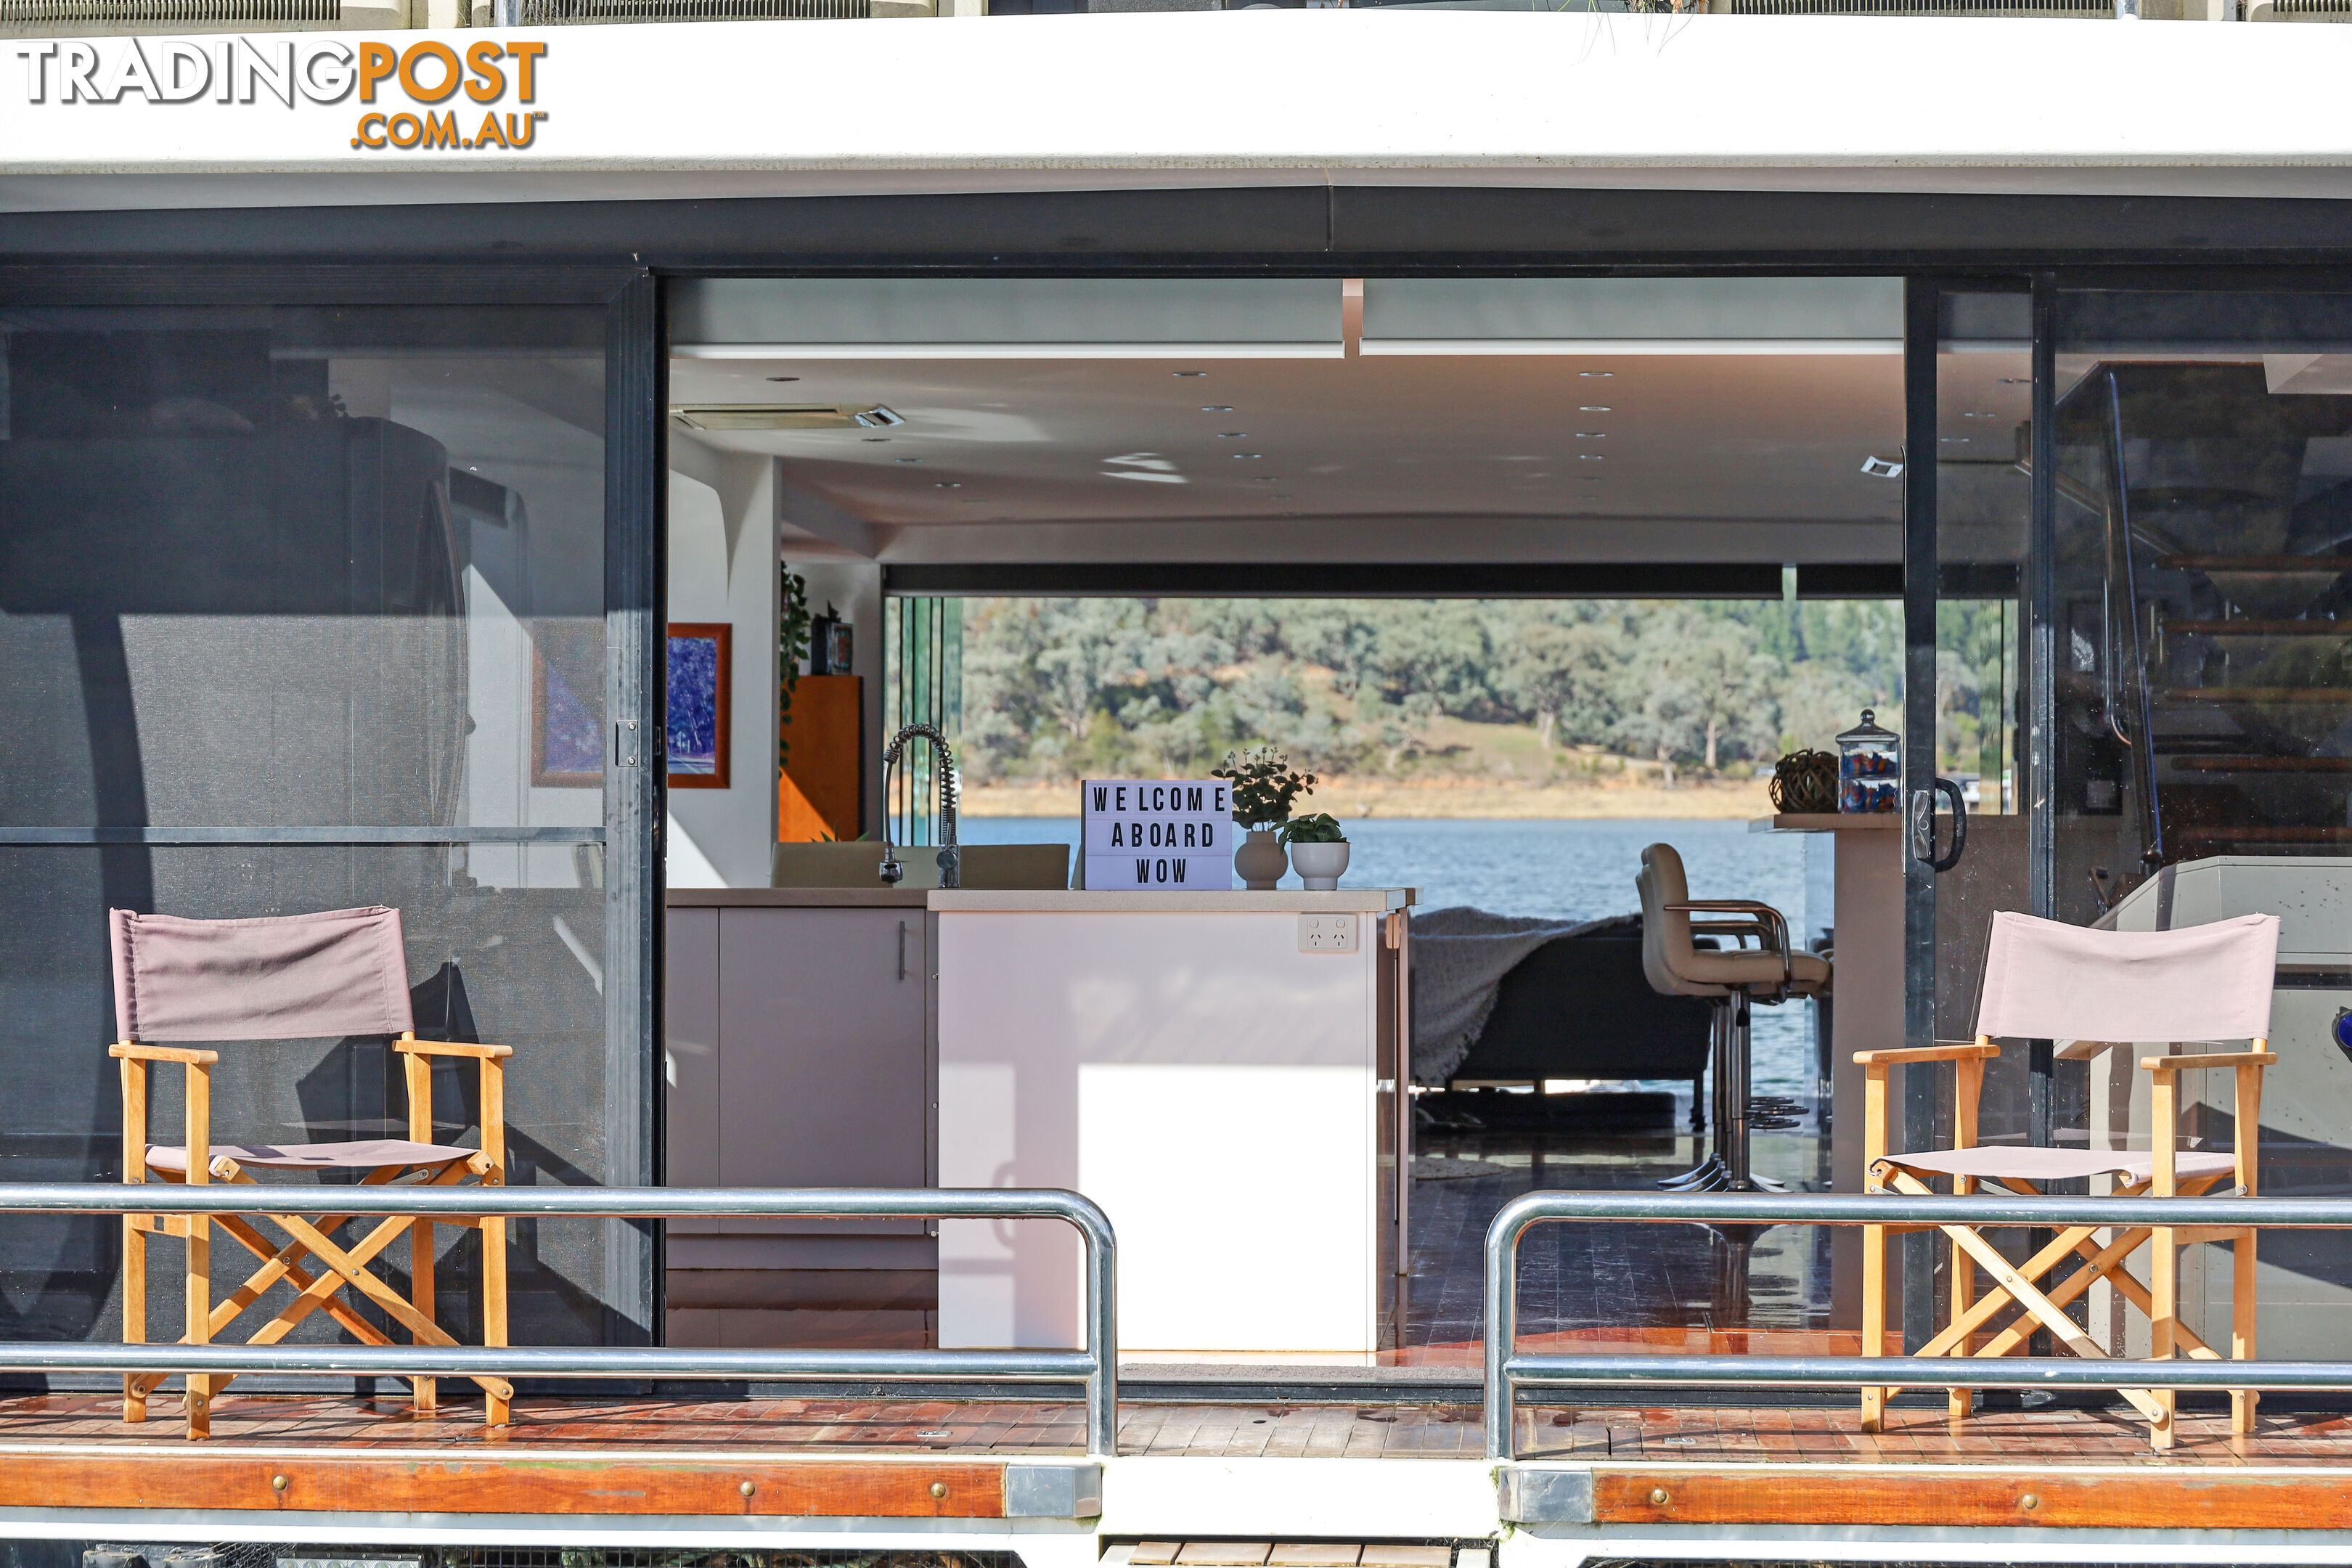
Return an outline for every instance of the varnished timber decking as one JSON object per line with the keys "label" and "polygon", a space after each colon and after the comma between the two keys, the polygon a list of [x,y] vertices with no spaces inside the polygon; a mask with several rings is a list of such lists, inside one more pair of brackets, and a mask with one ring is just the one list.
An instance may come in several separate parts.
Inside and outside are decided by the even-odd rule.
{"label": "varnished timber decking", "polygon": [[[55,1394],[0,1401],[0,1508],[425,1510],[534,1515],[745,1514],[989,1519],[1003,1514],[1003,1464],[1011,1458],[1077,1456],[1083,1432],[1077,1405],[1034,1403],[891,1403],[806,1399],[519,1400],[513,1427],[487,1433],[468,1404],[413,1418],[400,1401],[232,1395],[218,1402],[210,1442],[180,1439],[166,1399],[144,1427],[122,1424],[116,1399]],[[1854,1410],[1840,1407],[1756,1409],[1578,1406],[1522,1409],[1519,1452],[1527,1461],[1592,1467],[1598,1524],[2058,1525],[2352,1529],[2352,1417],[2266,1413],[2255,1436],[2231,1437],[2224,1415],[2184,1415],[2178,1447],[2158,1456],[2129,1411],[1991,1411],[1955,1425],[1940,1410],[1893,1411],[1884,1434],[1863,1434]],[[1122,1410],[1122,1456],[1234,1458],[1482,1459],[1482,1431],[1473,1406],[1135,1404]]]}

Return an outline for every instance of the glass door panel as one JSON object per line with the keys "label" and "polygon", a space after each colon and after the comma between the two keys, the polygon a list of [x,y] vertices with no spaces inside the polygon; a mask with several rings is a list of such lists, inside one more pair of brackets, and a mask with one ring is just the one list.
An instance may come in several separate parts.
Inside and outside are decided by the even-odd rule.
{"label": "glass door panel", "polygon": [[[1937,310],[1936,438],[1935,775],[1955,786],[1966,814],[1965,847],[1953,858],[1949,827],[1938,827],[1935,847],[1949,865],[1936,873],[1934,1035],[1939,1040],[1971,1039],[1983,956],[1993,912],[2031,909],[2020,717],[2025,710],[2024,583],[2031,527],[2032,299],[2021,282],[2004,289],[1944,292]],[[2027,1053],[2013,1046],[1988,1067],[1979,1135],[1987,1142],[2030,1142]],[[1938,1105],[1938,1132],[1948,1131],[1948,1108]],[[1948,813],[1952,789],[1943,789],[1936,805]]]}
{"label": "glass door panel", "polygon": [[[2053,874],[2058,918],[2136,931],[2172,929],[2245,913],[2278,913],[2284,925],[2270,1029],[2280,1061],[2265,1077],[2259,1183],[2264,1194],[2340,1193],[2352,1185],[2352,1068],[2336,1036],[2352,996],[2352,931],[2341,914],[2352,888],[2352,294],[2206,292],[2083,289],[2056,295],[2052,620],[2059,655]],[[2352,1241],[2265,1237],[2258,1279],[2263,1354],[2287,1357],[2338,1354],[2343,1308],[2352,1304]],[[2135,1051],[2081,1050],[2085,1135],[2102,1147],[2147,1148],[2155,1132]],[[2241,1135],[2230,1085],[2185,1073],[2182,1134],[2202,1149],[2232,1148]],[[2195,1247],[2184,1253],[2185,1321],[2208,1337],[2229,1322],[2229,1259]],[[2100,1290],[2091,1299],[2091,1331],[2119,1353],[2145,1353],[2145,1324]]]}

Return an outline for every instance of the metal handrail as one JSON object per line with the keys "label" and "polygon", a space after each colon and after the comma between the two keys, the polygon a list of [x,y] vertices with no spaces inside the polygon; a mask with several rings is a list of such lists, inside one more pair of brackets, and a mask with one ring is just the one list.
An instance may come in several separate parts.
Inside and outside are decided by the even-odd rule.
{"label": "metal handrail", "polygon": [[1117,1434],[1116,1240],[1108,1216],[1087,1197],[1060,1189],[835,1189],[184,1185],[174,1184],[0,1184],[0,1213],[87,1214],[254,1214],[538,1218],[1053,1218],[1076,1226],[1085,1240],[1087,1300],[1085,1350],[731,1350],[667,1347],[442,1347],[431,1345],[167,1345],[0,1342],[0,1372],[287,1373],[331,1374],[719,1379],[864,1377],[888,1379],[964,1377],[1084,1384],[1088,1455],[1112,1455]]}
{"label": "metal handrail", "polygon": [[1517,1348],[1517,1243],[1528,1226],[1543,1222],[1859,1225],[2067,1227],[2220,1226],[2261,1228],[2352,1228],[2352,1198],[2057,1196],[1921,1197],[1846,1194],[1670,1194],[1638,1191],[1538,1191],[1513,1199],[1492,1220],[1486,1240],[1485,1423],[1488,1458],[1515,1459],[1514,1393],[1518,1383],[1601,1387],[1645,1384],[1688,1384],[1844,1387],[2032,1387],[2352,1388],[2352,1361],[2091,1360],[2070,1357],[1960,1358],[1518,1354]]}

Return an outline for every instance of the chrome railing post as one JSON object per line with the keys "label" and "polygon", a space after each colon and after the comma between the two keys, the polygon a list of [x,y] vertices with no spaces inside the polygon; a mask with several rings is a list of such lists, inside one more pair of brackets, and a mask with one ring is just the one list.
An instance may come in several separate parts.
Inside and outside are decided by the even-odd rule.
{"label": "chrome railing post", "polygon": [[1485,1275],[1486,1329],[1484,1344],[1484,1405],[1487,1458],[1507,1461],[1515,1458],[1514,1398],[1508,1366],[1516,1338],[1517,1251],[1522,1232],[1538,1215],[1539,1194],[1528,1194],[1506,1205],[1491,1224],[1486,1239]]}
{"label": "chrome railing post", "polygon": [[1114,1238],[1107,1217],[1092,1202],[1072,1194],[1070,1217],[1084,1235],[1087,1257],[1087,1347],[1096,1361],[1086,1383],[1089,1455],[1116,1455],[1118,1433],[1117,1275]]}

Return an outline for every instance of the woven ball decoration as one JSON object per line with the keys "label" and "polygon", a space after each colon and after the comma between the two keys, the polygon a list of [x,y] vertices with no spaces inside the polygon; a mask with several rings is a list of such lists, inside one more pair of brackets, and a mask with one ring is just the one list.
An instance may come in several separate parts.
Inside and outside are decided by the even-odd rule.
{"label": "woven ball decoration", "polygon": [[1830,752],[1801,750],[1781,757],[1776,764],[1769,786],[1769,796],[1776,812],[1786,815],[1832,814],[1838,810],[1838,758]]}

